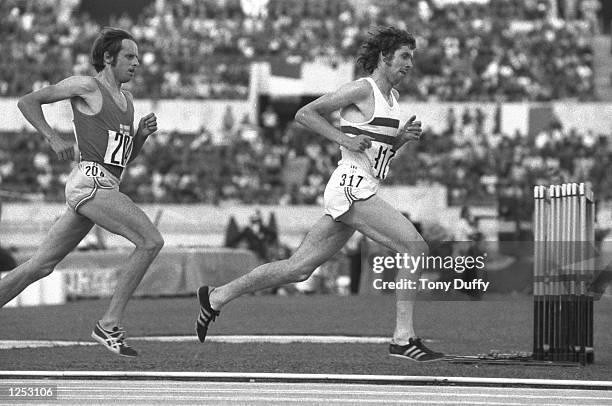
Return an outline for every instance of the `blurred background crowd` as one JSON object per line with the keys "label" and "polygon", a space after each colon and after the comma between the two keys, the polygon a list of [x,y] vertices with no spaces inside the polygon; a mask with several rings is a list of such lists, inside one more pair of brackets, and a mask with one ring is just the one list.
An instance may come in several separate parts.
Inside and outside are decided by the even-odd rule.
{"label": "blurred background crowd", "polygon": [[[444,6],[433,0],[337,1],[316,0],[196,0],[134,2],[144,4],[138,13],[92,18],[85,10],[86,0],[39,1],[5,0],[0,3],[0,97],[16,97],[72,74],[90,74],[89,51],[93,39],[103,24],[128,28],[139,42],[142,67],[130,87],[136,97],[159,98],[245,99],[248,93],[249,62],[279,58],[287,62],[316,60],[332,64],[355,56],[359,45],[372,25],[395,25],[417,33],[419,40],[416,67],[399,90],[406,99],[429,101],[544,101],[560,99],[595,100],[591,38],[603,28],[595,16],[601,3],[596,1],[516,0],[492,0],[487,4],[453,2]],[[274,111],[264,111],[256,124],[227,110],[220,136],[205,126],[195,133],[162,132],[153,138],[125,175],[123,190],[138,202],[189,203],[319,204],[326,181],[337,161],[339,149],[295,123],[281,125]],[[540,179],[591,179],[600,199],[611,199],[612,155],[610,135],[561,126],[555,122],[535,137],[503,133],[497,124],[491,132],[483,130],[484,112],[468,108],[450,113],[445,131],[427,129],[421,142],[404,149],[395,160],[388,184],[409,184],[437,182],[448,187],[450,204],[492,204],[506,197],[529,203],[532,185]],[[28,195],[48,201],[62,201],[68,163],[58,162],[42,138],[25,132],[0,135],[0,181],[5,197]],[[156,159],[163,150],[165,159]]]}
{"label": "blurred background crowd", "polygon": [[[321,137],[315,136],[297,123],[291,123],[278,139],[265,137],[266,131],[246,121],[238,123],[225,130],[224,143],[211,143],[211,133],[204,128],[197,134],[161,133],[151,139],[139,158],[128,167],[121,188],[138,202],[218,204],[222,203],[281,204],[320,204],[325,185],[339,158],[339,147]],[[479,110],[465,109],[455,120],[449,120],[446,131],[427,130],[419,143],[409,144],[396,158],[386,184],[408,185],[438,183],[448,187],[449,205],[493,205],[502,198],[517,198],[510,206],[515,206],[522,200],[530,205],[532,185],[557,180],[590,179],[601,200],[612,200],[612,147],[609,135],[565,129],[555,123],[532,139],[517,133],[509,135],[496,130],[489,134],[483,131]],[[42,138],[25,132],[8,136],[0,136],[0,180],[4,190],[28,195],[49,201],[63,201],[63,187],[70,163],[57,161],[53,152]],[[157,159],[163,152],[164,160]]]}
{"label": "blurred background crowd", "polygon": [[[612,202],[612,129],[601,134],[584,128],[565,128],[556,116],[534,133],[504,132],[500,121],[504,102],[612,102],[611,78],[604,78],[609,97],[601,97],[597,39],[610,33],[611,0],[173,0],[1,0],[0,7],[0,98],[16,98],[74,74],[94,74],[89,58],[90,47],[101,27],[109,25],[129,30],[138,41],[141,66],[133,81],[125,85],[140,100],[170,100],[223,101],[219,113],[225,109],[220,127],[209,125],[205,114],[197,132],[159,131],[125,172],[121,189],[138,203],[238,205],[321,205],[325,185],[339,158],[339,147],[288,118],[289,105],[297,101],[272,100],[271,95],[260,96],[255,115],[234,112],[231,106],[252,101],[251,66],[259,62],[295,67],[308,61],[333,68],[353,64],[360,45],[374,26],[392,25],[415,33],[418,43],[414,69],[399,87],[402,102],[451,103],[441,125],[424,122],[422,141],[405,146],[395,158],[386,185],[445,185],[449,205],[463,207],[454,231],[436,224],[414,223],[428,242],[443,242],[431,248],[438,255],[466,253],[448,241],[471,241],[466,251],[475,257],[484,238],[478,218],[469,211],[475,206],[497,207],[498,219],[516,221],[516,235],[521,235],[520,221],[531,219],[533,185],[590,180],[598,200]],[[71,162],[60,162],[42,137],[26,129],[14,132],[0,132],[0,201],[64,202],[64,186]],[[304,283],[279,289],[278,293],[329,291],[358,292],[364,252],[368,252],[368,241],[356,233],[342,251]],[[232,216],[225,232],[224,246],[249,248],[262,262],[288,257],[292,248],[281,243],[273,214],[267,221],[257,209],[242,228]],[[80,249],[101,249],[105,247],[99,228],[81,244]],[[527,285],[512,271],[507,281],[497,284],[512,291]],[[506,256],[498,262],[498,269],[530,268],[504,263]],[[354,77],[365,75],[355,66]],[[328,118],[338,125],[337,114]],[[481,275],[463,274],[468,279]]]}
{"label": "blurred background crowd", "polygon": [[[416,33],[420,40],[415,70],[399,91],[415,99],[451,101],[480,100],[510,101],[521,100],[547,100],[568,97],[590,100],[594,98],[590,36],[599,31],[596,14],[600,3],[596,0],[585,0],[559,3],[573,5],[572,9],[560,10],[555,0],[491,0],[490,4],[456,3],[441,6],[434,0],[386,0],[375,2],[340,0],[331,1],[321,0],[189,0],[148,2],[138,13],[113,15],[102,21],[92,19],[79,0],[43,0],[39,1],[5,0],[0,3],[0,29],[3,59],[0,63],[0,96],[19,96],[47,83],[54,83],[73,73],[88,73],[91,69],[88,62],[89,49],[100,27],[106,24],[130,29],[139,43],[142,65],[132,87],[136,97],[159,98],[245,98],[247,94],[250,62],[278,58],[291,62],[318,60],[333,64],[341,60],[354,57],[369,28],[375,25],[394,25]],[[552,15],[566,17],[550,19]]]}

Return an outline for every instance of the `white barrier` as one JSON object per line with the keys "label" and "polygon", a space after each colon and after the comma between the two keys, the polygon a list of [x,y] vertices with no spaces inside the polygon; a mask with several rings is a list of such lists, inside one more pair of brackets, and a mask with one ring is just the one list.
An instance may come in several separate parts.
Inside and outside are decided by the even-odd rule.
{"label": "white barrier", "polygon": [[[237,124],[245,114],[253,119],[257,116],[256,103],[245,100],[155,100],[140,99],[135,102],[136,119],[152,111],[157,115],[160,131],[197,132],[203,125],[215,133],[221,128],[226,109],[230,107]],[[601,102],[583,103],[568,101],[556,101],[548,103],[502,103],[501,108],[501,128],[504,133],[511,135],[516,131],[526,134],[529,128],[530,112],[531,108],[550,107],[565,129],[577,128],[581,131],[591,130],[595,133],[609,134],[612,128],[612,104]],[[406,119],[415,114],[426,129],[430,128],[437,132],[446,130],[449,109],[453,107],[458,123],[465,109],[473,114],[478,107],[485,115],[484,128],[486,132],[492,132],[497,104],[489,102],[417,102],[403,99],[400,103],[400,108]],[[0,114],[3,118],[0,122],[0,131],[20,131],[25,128],[33,132],[33,127],[26,121],[18,110],[16,98],[0,98]],[[68,102],[64,101],[44,106],[44,110],[49,122],[52,127],[65,132],[72,132],[72,113]]]}
{"label": "white barrier", "polygon": [[[207,129],[216,130],[222,128],[222,120],[227,108],[230,107],[237,124],[245,114],[250,115],[253,107],[245,100],[209,100],[205,101],[183,100],[153,100],[141,99],[134,102],[136,125],[141,116],[152,112],[156,113],[160,131],[198,132],[204,125]],[[24,129],[34,131],[33,127],[26,121],[18,109],[16,98],[0,98],[0,114],[4,118],[0,122],[0,131],[20,131]],[[72,132],[72,111],[68,100],[42,106],[51,127],[64,132]]]}
{"label": "white barrier", "polygon": [[[322,206],[310,206],[222,205],[218,206],[195,204],[141,204],[140,206],[151,219],[161,216],[158,226],[168,247],[213,246],[223,246],[225,231],[230,218],[234,217],[239,226],[243,227],[249,224],[249,219],[259,208],[267,224],[270,213],[274,213],[282,241],[293,247],[297,246],[316,221],[324,214]],[[41,242],[54,221],[65,209],[65,204],[17,203],[5,203],[3,207],[0,239],[4,244],[20,247],[34,247]],[[446,188],[439,185],[423,185],[421,186],[403,186],[381,187],[380,196],[402,212],[407,212],[414,221],[438,222],[444,226],[451,226],[458,220],[459,208],[447,208]],[[102,231],[108,248],[123,247],[132,247],[131,243],[124,238]]]}
{"label": "white barrier", "polygon": [[[3,307],[21,307],[28,306],[51,305],[57,305],[66,303],[66,288],[64,275],[57,271],[44,278],[35,282],[29,286],[16,297]],[[4,273],[0,274],[0,278],[5,276],[9,273]]]}

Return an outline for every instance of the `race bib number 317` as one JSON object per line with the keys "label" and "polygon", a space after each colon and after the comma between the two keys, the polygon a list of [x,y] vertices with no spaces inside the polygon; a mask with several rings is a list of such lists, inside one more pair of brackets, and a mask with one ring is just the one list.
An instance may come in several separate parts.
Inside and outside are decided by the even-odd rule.
{"label": "race bib number 317", "polygon": [[373,143],[373,150],[377,152],[373,157],[373,161],[372,166],[376,177],[380,179],[385,179],[389,169],[389,165],[391,161],[395,154],[395,152],[390,145],[386,144],[378,143]]}
{"label": "race bib number 317", "polygon": [[120,132],[108,130],[108,141],[104,159],[104,163],[118,166],[125,167],[131,155],[133,143],[133,136],[131,135],[130,126],[124,125],[120,125]]}

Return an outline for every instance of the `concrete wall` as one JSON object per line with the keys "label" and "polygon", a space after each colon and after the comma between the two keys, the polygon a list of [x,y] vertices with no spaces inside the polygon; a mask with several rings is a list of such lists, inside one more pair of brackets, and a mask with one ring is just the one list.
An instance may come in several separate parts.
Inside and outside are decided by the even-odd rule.
{"label": "concrete wall", "polygon": [[[218,206],[196,205],[166,205],[146,204],[141,206],[150,218],[154,219],[160,214],[159,229],[165,238],[167,246],[222,246],[225,228],[233,215],[240,226],[248,225],[249,217],[258,209],[262,211],[266,223],[271,212],[275,213],[282,241],[295,247],[312,226],[323,214],[323,208],[316,206],[263,206],[237,205]],[[54,221],[67,208],[62,204],[18,203],[4,203],[0,225],[0,243],[6,246],[33,247],[39,244]],[[458,209],[446,209],[446,189],[438,185],[424,185],[412,187],[382,187],[379,195],[399,210],[410,214],[411,218],[416,221],[434,221],[451,227],[458,217]],[[122,238],[104,233],[108,245],[112,247],[122,247],[131,245]]]}
{"label": "concrete wall", "polygon": [[[204,125],[211,130],[220,129],[223,115],[230,105],[237,122],[247,113],[254,120],[256,116],[256,105],[247,101],[225,100],[161,100],[157,101],[145,100],[135,100],[136,120],[152,111],[157,115],[160,131],[178,130],[184,132],[195,132]],[[503,133],[512,134],[518,130],[524,135],[528,129],[530,107],[550,106],[565,128],[574,128],[608,134],[612,133],[612,103],[602,103],[554,102],[549,104],[505,103],[501,106],[501,126]],[[458,121],[466,108],[473,113],[476,108],[480,108],[486,115],[485,128],[488,132],[493,129],[495,112],[497,107],[494,103],[452,103],[404,101],[400,103],[402,111],[407,119],[414,114],[423,122],[423,126],[439,132],[446,128],[446,120],[449,108],[454,108]],[[17,109],[17,99],[0,99],[0,131],[19,131],[24,128],[33,130]],[[65,101],[43,106],[51,126],[65,132],[72,132],[72,114],[69,103]]]}

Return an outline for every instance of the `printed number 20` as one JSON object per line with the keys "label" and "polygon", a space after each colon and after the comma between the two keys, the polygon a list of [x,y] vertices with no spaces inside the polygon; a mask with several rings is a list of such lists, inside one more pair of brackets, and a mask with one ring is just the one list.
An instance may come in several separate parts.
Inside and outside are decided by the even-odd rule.
{"label": "printed number 20", "polygon": [[100,171],[98,167],[94,166],[88,166],[86,167],[85,168],[85,175],[88,177],[104,177],[104,173]]}

